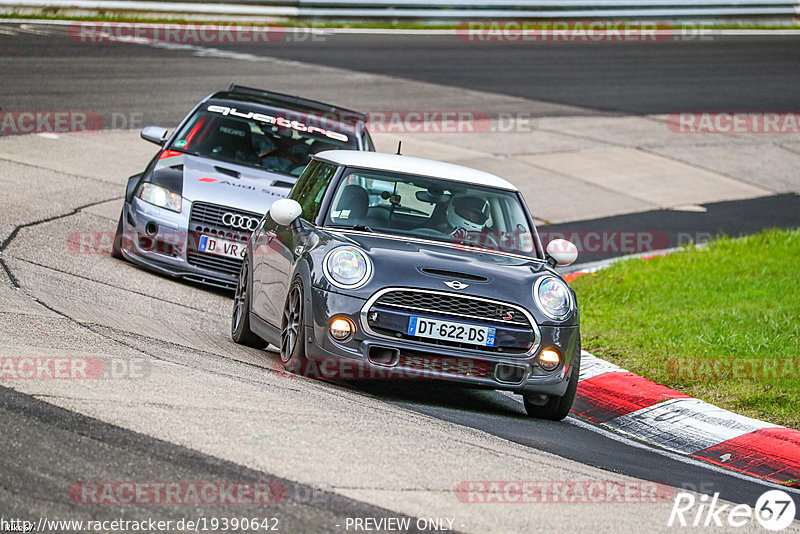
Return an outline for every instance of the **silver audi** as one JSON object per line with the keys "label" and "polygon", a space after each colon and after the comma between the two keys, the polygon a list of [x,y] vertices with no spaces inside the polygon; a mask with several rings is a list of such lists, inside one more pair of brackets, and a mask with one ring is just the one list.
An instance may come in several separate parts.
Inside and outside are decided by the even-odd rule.
{"label": "silver audi", "polygon": [[142,173],[129,178],[114,242],[114,256],[164,274],[218,287],[235,288],[248,238],[275,200],[285,198],[314,154],[331,149],[375,150],[365,124],[366,116],[362,113],[307,99],[233,85],[228,90],[214,93],[199,103],[170,135],[165,128],[145,127],[140,136],[162,147]]}

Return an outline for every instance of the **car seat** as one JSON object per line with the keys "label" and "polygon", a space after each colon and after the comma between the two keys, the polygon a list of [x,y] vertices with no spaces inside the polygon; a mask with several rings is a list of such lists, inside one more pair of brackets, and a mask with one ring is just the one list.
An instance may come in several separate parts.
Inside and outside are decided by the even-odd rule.
{"label": "car seat", "polygon": [[[341,214],[334,221],[339,224],[351,224],[355,225],[360,224],[365,224],[369,205],[369,196],[366,190],[358,184],[351,184],[344,187],[335,209]],[[346,217],[341,216],[346,214]]]}

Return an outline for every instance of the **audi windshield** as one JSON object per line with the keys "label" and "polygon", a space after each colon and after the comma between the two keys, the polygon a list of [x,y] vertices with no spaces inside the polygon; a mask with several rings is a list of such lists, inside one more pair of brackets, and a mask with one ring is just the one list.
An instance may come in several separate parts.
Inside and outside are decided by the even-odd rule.
{"label": "audi windshield", "polygon": [[325,150],[344,149],[358,149],[358,144],[354,133],[333,130],[324,118],[306,115],[288,116],[269,115],[264,113],[246,112],[224,106],[210,105],[207,109],[196,112],[180,131],[171,145],[170,149],[195,155],[204,156],[298,177],[309,161],[312,155]]}
{"label": "audi windshield", "polygon": [[351,170],[340,182],[324,224],[329,227],[414,237],[528,256],[535,256],[533,233],[520,199],[515,192],[496,188],[432,178],[369,170]]}

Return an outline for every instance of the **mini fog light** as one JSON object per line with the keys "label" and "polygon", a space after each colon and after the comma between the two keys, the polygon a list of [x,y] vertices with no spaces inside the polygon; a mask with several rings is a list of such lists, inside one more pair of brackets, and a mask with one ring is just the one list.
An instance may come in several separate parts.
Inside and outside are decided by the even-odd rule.
{"label": "mini fog light", "polygon": [[539,357],[539,361],[542,368],[546,371],[552,371],[558,367],[560,363],[561,357],[560,353],[556,349],[552,348],[545,348],[541,353]]}
{"label": "mini fog light", "polygon": [[340,341],[346,340],[352,334],[354,327],[351,321],[343,318],[336,318],[331,321],[329,331],[332,337],[337,340]]}

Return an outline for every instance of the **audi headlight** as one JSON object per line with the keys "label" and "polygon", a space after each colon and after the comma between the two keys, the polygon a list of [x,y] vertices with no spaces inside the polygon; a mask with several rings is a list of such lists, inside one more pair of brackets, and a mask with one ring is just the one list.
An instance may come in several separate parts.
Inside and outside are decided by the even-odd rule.
{"label": "audi headlight", "polygon": [[144,201],[173,211],[180,212],[182,199],[181,195],[177,194],[157,185],[147,182],[143,184],[138,196]]}
{"label": "audi headlight", "polygon": [[570,291],[567,285],[562,281],[556,278],[550,277],[544,277],[539,280],[534,288],[534,296],[537,304],[543,313],[551,319],[560,320],[566,318],[572,308],[572,300]]}
{"label": "audi headlight", "polygon": [[331,283],[338,287],[348,289],[353,289],[364,285],[369,278],[372,270],[372,265],[366,254],[356,248],[347,246],[342,246],[335,249],[328,253],[323,263],[323,269],[326,276]]}

